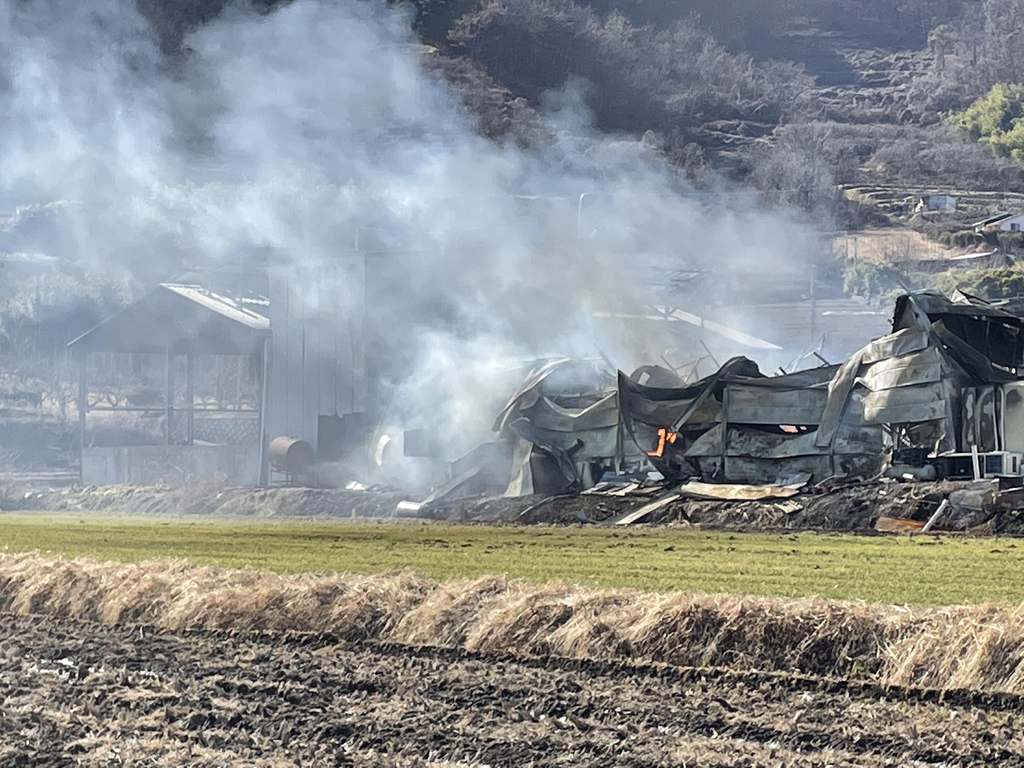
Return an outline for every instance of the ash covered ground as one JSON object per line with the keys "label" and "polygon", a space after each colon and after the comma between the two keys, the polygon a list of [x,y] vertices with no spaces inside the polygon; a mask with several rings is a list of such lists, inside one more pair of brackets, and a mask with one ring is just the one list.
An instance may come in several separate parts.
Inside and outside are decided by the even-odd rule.
{"label": "ash covered ground", "polygon": [[[43,488],[12,484],[0,502],[0,511],[105,511],[127,514],[221,517],[342,519],[349,518],[394,518],[401,500],[419,501],[419,495],[393,490],[356,491],[303,488],[237,488],[215,483],[199,483],[176,488],[127,486]],[[872,482],[820,493],[804,493],[784,501],[707,501],[680,498],[644,519],[645,524],[677,524],[709,529],[873,531],[879,516],[926,520],[956,485],[951,483],[880,483]],[[647,504],[651,497],[622,497],[592,494],[570,496],[468,497],[452,500],[420,514],[431,519],[526,524],[560,524],[601,523]],[[1024,520],[1015,513],[979,515],[966,530],[976,534],[1024,534]]]}

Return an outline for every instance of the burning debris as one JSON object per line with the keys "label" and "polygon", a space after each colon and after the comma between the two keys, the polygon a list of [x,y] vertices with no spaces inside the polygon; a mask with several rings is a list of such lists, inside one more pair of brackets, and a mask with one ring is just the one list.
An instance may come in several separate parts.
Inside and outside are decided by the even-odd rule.
{"label": "burning debris", "polygon": [[[807,485],[821,491],[839,486],[877,480],[999,480],[994,493],[956,491],[938,515],[967,520],[969,510],[1013,506],[1021,492],[1024,449],[1024,319],[974,297],[923,292],[907,294],[896,300],[891,333],[868,344],[844,362],[771,377],[762,373],[755,362],[744,357],[732,358],[711,376],[688,383],[666,368],[651,366],[615,376],[604,362],[563,358],[536,363],[495,421],[496,445],[461,462],[464,469],[430,496],[429,505],[470,493],[512,496],[590,493],[637,494],[648,499],[644,506],[614,522],[642,520],[649,511],[681,498],[732,500],[788,498]],[[469,483],[486,469],[490,484]]]}

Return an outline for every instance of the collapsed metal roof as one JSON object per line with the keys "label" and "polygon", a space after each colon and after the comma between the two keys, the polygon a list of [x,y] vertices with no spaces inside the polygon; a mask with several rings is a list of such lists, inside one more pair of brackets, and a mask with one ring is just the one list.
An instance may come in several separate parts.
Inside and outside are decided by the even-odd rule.
{"label": "collapsed metal roof", "polygon": [[[581,361],[555,359],[535,368],[495,423],[495,431],[513,442],[512,477],[506,493],[555,492],[590,486],[613,457],[617,467],[649,459],[669,481],[697,477],[705,481],[752,484],[779,483],[785,478],[871,477],[879,472],[889,450],[914,446],[944,455],[974,445],[987,446],[971,416],[996,383],[1020,379],[1024,368],[1024,319],[965,293],[949,298],[931,291],[903,295],[896,303],[891,332],[865,345],[841,365],[828,365],[779,376],[766,376],[746,356],[731,359],[714,374],[694,383],[685,383],[669,370],[648,366],[628,375],[620,370],[616,386],[595,373],[565,377],[566,371],[582,371]],[[547,457],[551,470],[538,479],[538,457]],[[561,386],[549,384],[554,373],[563,373]]]}

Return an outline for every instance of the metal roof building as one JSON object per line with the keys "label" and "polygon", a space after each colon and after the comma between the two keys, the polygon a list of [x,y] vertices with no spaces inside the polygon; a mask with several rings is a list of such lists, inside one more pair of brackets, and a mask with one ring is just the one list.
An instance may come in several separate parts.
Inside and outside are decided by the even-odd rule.
{"label": "metal roof building", "polygon": [[[230,297],[193,284],[166,283],[67,345],[80,362],[79,414],[82,443],[82,482],[88,484],[175,482],[221,476],[238,485],[256,485],[271,480],[265,449],[273,437],[288,436],[321,448],[351,425],[340,423],[348,414],[361,414],[366,408],[365,344],[364,337],[365,278],[362,260],[340,260],[332,269],[307,273],[266,268],[268,296]],[[235,396],[225,398],[225,379]],[[132,434],[123,434],[128,421]]]}
{"label": "metal roof building", "polygon": [[[209,479],[220,476],[236,484],[258,484],[264,476],[266,370],[271,337],[269,318],[243,301],[222,296],[197,286],[167,283],[68,344],[80,363],[78,404],[81,439],[81,480],[88,485],[143,484]],[[223,360],[248,361],[255,397],[244,398],[241,393],[243,376],[239,373],[234,402],[206,398],[196,389],[197,368],[203,369],[203,359],[214,359],[217,373],[232,369]]]}

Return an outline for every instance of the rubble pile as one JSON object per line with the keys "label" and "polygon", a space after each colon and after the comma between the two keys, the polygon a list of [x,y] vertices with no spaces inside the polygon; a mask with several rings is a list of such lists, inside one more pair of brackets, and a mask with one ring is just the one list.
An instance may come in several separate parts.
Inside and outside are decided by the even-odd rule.
{"label": "rubble pile", "polygon": [[[476,461],[423,501],[405,507],[421,517],[451,517],[507,519],[510,505],[495,498],[541,497],[514,517],[523,522],[547,515],[558,520],[618,524],[664,521],[738,525],[754,520],[759,527],[829,527],[891,530],[974,529],[983,526],[1014,528],[1016,511],[1024,509],[1024,318],[963,292],[950,297],[929,291],[904,294],[896,300],[891,333],[871,342],[843,363],[768,376],[752,360],[737,356],[703,379],[687,382],[670,369],[648,365],[630,374],[609,371],[601,360],[549,359],[534,367],[495,421],[496,449],[475,452]],[[827,514],[805,513],[820,506],[836,508]],[[490,488],[468,480],[488,476]],[[915,489],[904,493],[891,487],[908,483]],[[909,494],[907,503],[887,503]],[[587,497],[603,499],[600,509]]]}

